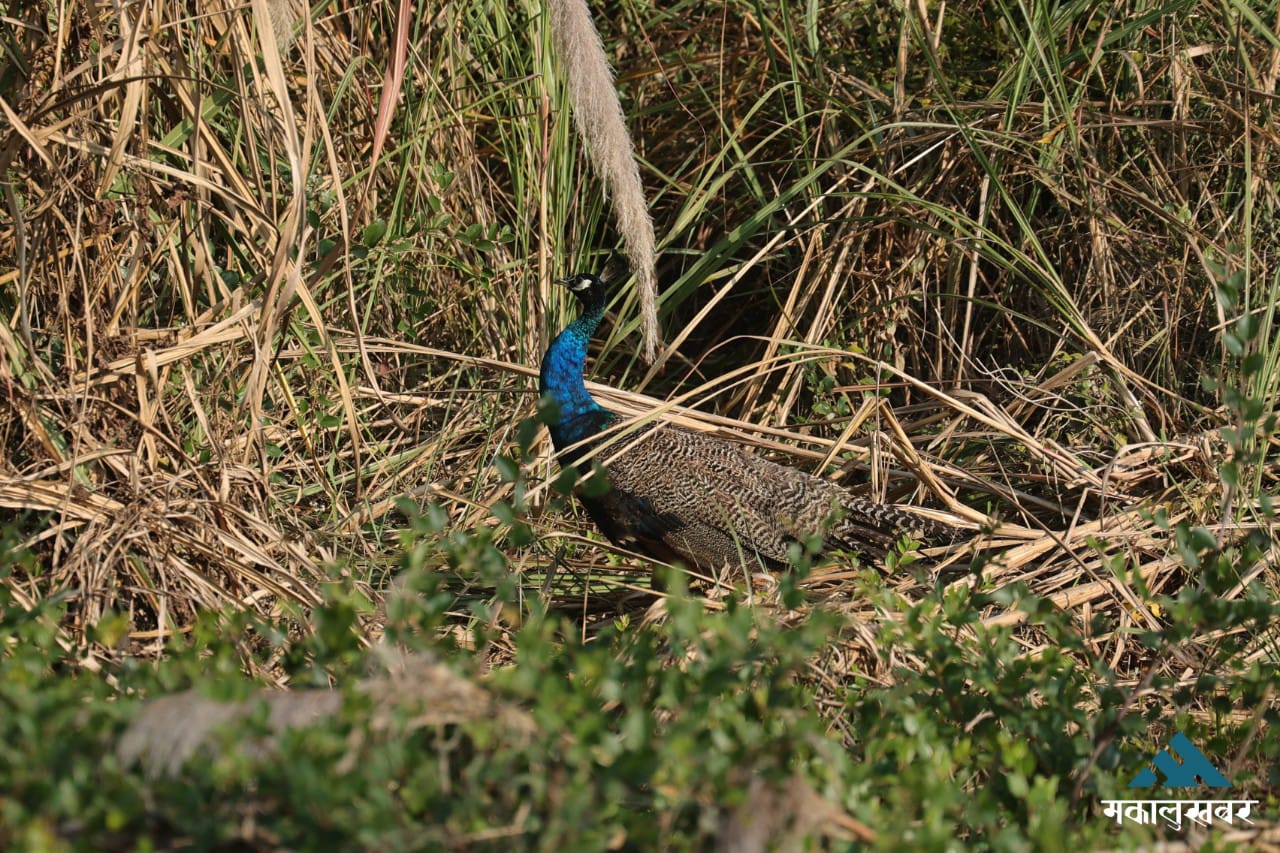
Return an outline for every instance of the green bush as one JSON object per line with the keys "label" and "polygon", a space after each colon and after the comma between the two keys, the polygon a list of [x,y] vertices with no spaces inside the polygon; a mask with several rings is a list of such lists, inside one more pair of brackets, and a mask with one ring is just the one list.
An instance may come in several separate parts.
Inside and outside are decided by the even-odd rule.
{"label": "green bush", "polygon": [[[867,592],[886,616],[874,632],[879,655],[910,654],[925,665],[893,667],[888,685],[851,680],[836,695],[814,668],[845,629],[845,619],[825,608],[801,612],[747,606],[730,597],[715,609],[677,587],[663,618],[648,625],[620,617],[584,640],[581,626],[534,603],[513,627],[499,619],[473,633],[477,649],[490,649],[491,674],[479,681],[503,704],[523,710],[534,725],[524,729],[481,711],[446,726],[415,724],[425,706],[382,707],[354,686],[369,668],[360,653],[357,596],[338,590],[308,617],[319,628],[297,639],[238,613],[202,619],[196,633],[154,667],[131,661],[92,673],[56,642],[61,605],[49,601],[27,612],[0,586],[2,630],[11,640],[0,659],[2,834],[7,848],[156,846],[423,849],[465,846],[703,849],[725,832],[728,816],[755,808],[753,782],[783,788],[795,780],[876,830],[876,848],[945,849],[959,842],[986,850],[1049,850],[1120,843],[1097,814],[1099,798],[1115,798],[1153,750],[1147,717],[1103,664],[1081,665],[1079,631],[1068,616],[1016,587],[943,589],[913,604],[869,579]],[[247,646],[258,661],[283,661],[297,686],[332,680],[342,685],[342,713],[273,737],[264,706],[223,730],[173,778],[150,778],[142,768],[121,766],[114,747],[124,724],[137,716],[139,693],[157,694],[200,681],[208,697],[231,701],[253,695],[238,663]],[[498,531],[439,537],[430,512],[416,525],[422,540],[406,551],[407,588],[390,608],[387,634],[409,650],[434,655],[468,679],[487,665],[476,652],[432,639],[457,602],[442,592],[441,573],[416,571],[423,560],[489,563]],[[1226,722],[1179,715],[1173,723],[1211,753],[1228,754],[1250,728]],[[1225,708],[1262,700],[1277,676],[1273,665],[1254,664],[1219,683]],[[1042,641],[1031,651],[1009,627],[985,628],[979,621],[992,604],[1026,614]],[[1217,615],[1221,624],[1249,624],[1274,610],[1248,602]],[[1257,738],[1245,768],[1275,763],[1275,744]],[[1175,618],[1196,618],[1205,601],[1166,600]],[[492,598],[489,613],[513,612],[511,603]],[[1174,679],[1155,675],[1151,688],[1168,692]],[[822,823],[807,829],[855,841]],[[505,661],[492,653],[499,643],[515,650]],[[1263,781],[1246,768],[1236,781]],[[1145,837],[1130,827],[1123,839]]]}

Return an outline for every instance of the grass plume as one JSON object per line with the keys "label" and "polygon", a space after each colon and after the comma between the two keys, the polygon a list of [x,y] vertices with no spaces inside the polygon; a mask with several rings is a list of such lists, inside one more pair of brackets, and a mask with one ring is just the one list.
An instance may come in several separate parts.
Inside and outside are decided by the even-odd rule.
{"label": "grass plume", "polygon": [[587,148],[596,170],[608,187],[611,204],[639,292],[645,359],[654,361],[661,338],[656,309],[655,234],[626,118],[603,44],[584,0],[551,0],[548,4],[549,22],[571,100],[576,127]]}
{"label": "grass plume", "polygon": [[[0,615],[11,638],[0,650],[5,819],[0,846],[112,841],[123,808],[131,841],[163,837],[164,819],[194,819],[181,793],[218,791],[239,760],[190,762],[164,787],[118,765],[113,736],[147,715],[138,701],[226,680],[230,727],[253,723],[261,701],[344,708],[308,727],[264,735],[290,759],[243,776],[238,810],[209,819],[228,844],[305,848],[306,793],[333,795],[312,827],[355,826],[350,846],[464,845],[545,836],[571,847],[708,845],[701,828],[736,820],[735,837],[751,836],[742,803],[798,803],[848,838],[1035,848],[1168,843],[1154,835],[1108,836],[1096,799],[1182,727],[1244,787],[1275,803],[1278,629],[1276,413],[1280,356],[1274,34],[1241,4],[967,5],[716,3],[625,7],[601,40],[581,2],[443,2],[413,18],[408,5],[328,3],[293,46],[264,37],[277,3],[131,4],[121,16],[70,0],[12,6],[0,67]],[[590,363],[591,392],[627,418],[669,417],[883,498],[963,521],[970,535],[956,548],[874,566],[844,557],[797,574],[655,594],[651,563],[609,547],[557,489],[545,432],[534,428],[536,364],[569,309],[546,310],[540,288],[571,255],[613,242],[615,218],[640,286],[616,300]],[[486,741],[481,722],[458,715],[373,743],[348,787],[306,757],[351,755],[344,728],[371,698],[368,655],[403,645],[453,668],[481,708],[520,708],[535,719],[534,747]],[[1233,843],[1262,843],[1275,824],[1261,809]],[[653,365],[640,352],[657,340],[646,299],[671,340]],[[563,90],[541,45],[550,39],[564,67]],[[579,132],[553,109],[569,90]],[[571,808],[600,834],[575,840]],[[424,586],[412,607],[396,590]]]}

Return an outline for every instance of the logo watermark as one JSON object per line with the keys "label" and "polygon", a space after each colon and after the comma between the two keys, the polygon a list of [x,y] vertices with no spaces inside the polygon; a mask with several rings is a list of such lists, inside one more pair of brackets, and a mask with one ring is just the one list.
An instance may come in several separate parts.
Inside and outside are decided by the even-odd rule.
{"label": "logo watermark", "polygon": [[[1250,814],[1257,800],[1103,800],[1104,816],[1115,820],[1118,825],[1128,821],[1144,825],[1155,825],[1162,821],[1176,831],[1181,830],[1184,821],[1207,827],[1219,822],[1232,825],[1238,820],[1251,825]],[[1161,750],[1152,757],[1150,766],[1138,773],[1129,784],[1128,788],[1150,788],[1158,785],[1169,788],[1192,788],[1203,785],[1215,788],[1231,788],[1232,784],[1181,731],[1171,739],[1168,749]]]}

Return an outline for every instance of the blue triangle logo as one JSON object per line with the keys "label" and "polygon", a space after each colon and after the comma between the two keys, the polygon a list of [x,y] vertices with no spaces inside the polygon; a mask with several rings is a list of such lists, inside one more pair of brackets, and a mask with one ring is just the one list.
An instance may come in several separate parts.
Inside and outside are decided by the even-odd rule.
{"label": "blue triangle logo", "polygon": [[1177,788],[1195,787],[1202,784],[1212,787],[1233,787],[1226,778],[1182,732],[1178,732],[1170,741],[1169,748],[1159,751],[1152,759],[1154,770],[1150,767],[1144,769],[1128,784],[1129,788],[1149,787],[1160,784],[1158,773],[1164,778],[1163,786]]}

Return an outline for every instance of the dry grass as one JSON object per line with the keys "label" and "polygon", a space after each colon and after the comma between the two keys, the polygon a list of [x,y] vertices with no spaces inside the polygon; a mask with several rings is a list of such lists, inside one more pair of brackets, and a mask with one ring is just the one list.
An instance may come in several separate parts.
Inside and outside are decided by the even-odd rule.
{"label": "dry grass", "polygon": [[579,134],[587,144],[593,163],[609,189],[619,232],[622,236],[635,278],[635,285],[640,297],[645,358],[653,362],[660,339],[656,310],[655,250],[656,238],[625,117],[604,48],[584,0],[552,0],[548,7],[548,20],[558,54],[564,66],[566,83],[571,93],[574,115]]}
{"label": "dry grass", "polygon": [[[309,630],[290,605],[315,605],[326,582],[343,573],[380,605],[397,551],[397,497],[440,501],[457,531],[494,524],[490,508],[516,494],[492,467],[533,407],[532,370],[561,309],[545,317],[540,285],[586,261],[605,231],[598,194],[572,153],[561,96],[512,58],[511,38],[534,29],[523,6],[478,21],[463,3],[426,11],[407,63],[407,97],[376,170],[367,167],[390,28],[381,7],[325,6],[290,47],[257,37],[269,8],[213,2],[192,14],[173,4],[133,3],[115,17],[81,2],[26,8],[18,38],[30,67],[2,103],[8,120],[0,150],[7,217],[0,224],[0,501],[38,557],[38,571],[3,579],[25,603],[63,593],[71,603],[61,640],[95,659],[157,653],[206,609],[234,605]],[[1224,367],[1212,259],[1275,275],[1275,221],[1274,100],[1280,49],[1218,23],[1221,43],[1178,41],[1116,61],[1084,52],[1074,68],[1089,95],[1058,104],[1055,89],[1033,97],[989,69],[980,101],[931,99],[922,47],[905,36],[894,66],[803,64],[800,50],[751,14],[727,4],[615,48],[666,250],[662,315],[670,342],[652,370],[637,363],[631,294],[619,299],[592,390],[625,415],[678,417],[899,501],[929,504],[974,533],[919,574],[889,579],[894,594],[915,601],[935,585],[1025,586],[1079,622],[1090,655],[1115,667],[1138,700],[1153,669],[1192,684],[1222,636],[1209,630],[1156,659],[1135,638],[1163,625],[1152,599],[1196,582],[1151,513],[1209,528],[1224,545],[1275,519],[1231,507],[1219,470],[1230,453],[1217,433],[1233,416],[1198,381]],[[546,510],[553,472],[545,460],[527,471],[537,547],[508,554],[524,588],[592,621],[630,611],[660,618],[641,560],[610,561],[581,518]],[[858,597],[857,570],[837,560],[805,580],[810,604],[850,615],[814,676],[835,694],[856,677],[887,683],[896,666],[923,667],[908,648],[883,655],[867,625],[894,617]],[[129,641],[117,649],[90,645],[85,634],[108,610],[128,614]],[[912,18],[942,55],[975,35]],[[1280,595],[1275,549],[1227,597],[1256,581]],[[794,105],[771,86],[780,73],[826,94]],[[842,12],[825,38],[853,44],[863,37],[857,17]],[[1274,659],[1275,630],[1249,638],[1244,660]],[[985,625],[1020,625],[1023,612],[991,606]],[[1140,595],[1110,568],[1121,563],[1143,577],[1151,595]],[[1028,655],[1044,647],[1033,625],[1019,627]],[[1257,474],[1264,491],[1276,485],[1275,453]],[[761,607],[778,603],[767,584],[748,592]],[[1100,614],[1112,628],[1088,633]]]}
{"label": "dry grass", "polygon": [[[232,725],[256,711],[260,704],[267,705],[267,727],[274,734],[311,724],[322,718],[336,716],[342,707],[343,695],[335,690],[302,689],[285,692],[265,690],[250,698],[234,702],[210,700],[193,690],[166,696],[148,703],[121,738],[118,751],[125,764],[142,761],[150,775],[174,774],[220,731],[233,731]],[[378,673],[358,683],[356,690],[368,697],[375,710],[369,726],[372,732],[383,734],[397,730],[401,736],[412,730],[467,721],[491,720],[512,737],[528,736],[535,724],[525,712],[493,698],[483,689],[427,655],[402,655],[380,649]],[[358,760],[362,743],[353,738],[348,756],[342,763]],[[273,743],[237,744],[258,753],[273,748]],[[398,718],[395,711],[412,710],[408,717]]]}

